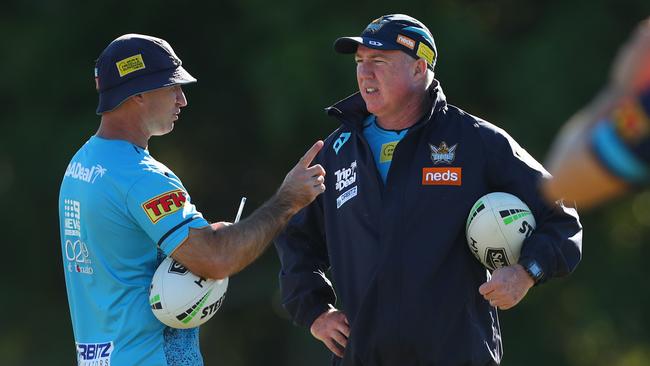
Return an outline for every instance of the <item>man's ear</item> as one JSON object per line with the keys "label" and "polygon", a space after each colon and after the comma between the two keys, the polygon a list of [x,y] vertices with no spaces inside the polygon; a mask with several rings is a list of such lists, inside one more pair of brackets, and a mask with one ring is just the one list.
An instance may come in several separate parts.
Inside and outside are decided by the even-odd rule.
{"label": "man's ear", "polygon": [[427,72],[427,63],[423,58],[419,58],[415,63],[414,76],[425,76]]}
{"label": "man's ear", "polygon": [[136,104],[141,105],[144,103],[144,98],[142,93],[140,93],[131,97],[131,98]]}

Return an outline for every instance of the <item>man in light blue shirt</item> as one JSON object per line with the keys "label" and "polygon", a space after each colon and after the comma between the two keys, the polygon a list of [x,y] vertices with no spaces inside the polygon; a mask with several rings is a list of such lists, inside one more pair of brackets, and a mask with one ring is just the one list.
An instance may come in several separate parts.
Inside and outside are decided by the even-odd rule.
{"label": "man in light blue shirt", "polygon": [[397,145],[407,134],[408,128],[400,130],[388,130],[383,128],[377,124],[375,115],[369,115],[365,120],[363,124],[363,134],[366,139],[373,154],[376,166],[384,184],[386,184],[387,177],[392,161],[393,153]]}
{"label": "man in light blue shirt", "polygon": [[182,182],[171,170],[151,156],[147,148],[149,137],[170,133],[187,100],[180,85],[197,81],[184,68],[169,44],[162,39],[138,34],[127,34],[111,42],[98,58],[95,73],[99,102],[97,113],[102,116],[99,130],[76,153],[66,169],[60,191],[59,206],[62,254],[67,291],[79,365],[203,365],[198,342],[198,329],[172,329],[159,322],[149,308],[148,291],[154,271],[165,256],[171,256],[197,275],[218,279],[238,272],[258,257],[291,216],[324,191],[324,169],[319,165],[309,166],[323,144],[318,140],[288,174],[276,194],[246,219],[234,225],[208,223],[194,205]]}

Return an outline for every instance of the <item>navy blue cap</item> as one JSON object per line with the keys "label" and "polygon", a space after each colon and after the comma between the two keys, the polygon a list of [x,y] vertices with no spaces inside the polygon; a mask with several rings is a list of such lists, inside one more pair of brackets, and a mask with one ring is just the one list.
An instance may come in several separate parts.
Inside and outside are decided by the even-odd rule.
{"label": "navy blue cap", "polygon": [[95,72],[96,89],[99,93],[99,101],[96,113],[99,114],[113,110],[130,97],[145,92],[173,85],[190,83],[198,81],[181,66],[182,62],[174,52],[169,43],[162,39],[150,36],[138,34],[127,34],[117,38],[105,48],[96,61]]}
{"label": "navy blue cap", "polygon": [[429,68],[433,71],[437,58],[437,52],[434,39],[431,33],[426,26],[416,19],[404,14],[392,14],[385,15],[373,21],[367,26],[359,37],[342,37],[337,39],[334,44],[334,48],[338,53],[349,54],[356,53],[358,45],[362,45],[369,48],[384,50],[401,50],[416,59],[421,58],[426,60]]}

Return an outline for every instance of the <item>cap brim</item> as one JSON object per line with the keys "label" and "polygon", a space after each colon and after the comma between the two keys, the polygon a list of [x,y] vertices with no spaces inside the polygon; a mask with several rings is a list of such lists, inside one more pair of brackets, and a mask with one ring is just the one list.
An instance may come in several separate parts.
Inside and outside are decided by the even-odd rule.
{"label": "cap brim", "polygon": [[356,53],[358,46],[362,45],[366,47],[374,49],[387,50],[398,50],[399,46],[377,39],[366,37],[342,37],[337,39],[334,43],[334,48],[336,52],[343,54],[351,54]]}
{"label": "cap brim", "polygon": [[106,112],[112,111],[130,97],[141,93],[179,84],[188,84],[198,81],[181,66],[174,69],[170,69],[132,79],[111,89],[101,92],[99,96],[99,101],[96,113],[99,115]]}

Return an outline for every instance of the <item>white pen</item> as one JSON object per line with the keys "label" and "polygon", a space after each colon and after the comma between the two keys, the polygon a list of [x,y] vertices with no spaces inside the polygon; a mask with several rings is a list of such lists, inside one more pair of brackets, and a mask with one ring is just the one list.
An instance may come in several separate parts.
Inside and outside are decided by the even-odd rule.
{"label": "white pen", "polygon": [[246,197],[242,197],[236,216],[234,223],[237,223],[240,219],[246,201]]}

